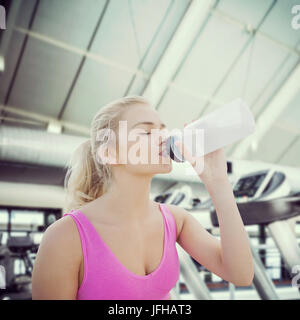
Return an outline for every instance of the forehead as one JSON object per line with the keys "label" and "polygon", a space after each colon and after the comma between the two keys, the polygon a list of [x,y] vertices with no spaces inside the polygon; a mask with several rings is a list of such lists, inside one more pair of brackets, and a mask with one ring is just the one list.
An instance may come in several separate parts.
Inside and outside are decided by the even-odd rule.
{"label": "forehead", "polygon": [[147,121],[156,123],[160,123],[160,118],[158,112],[150,106],[146,105],[137,105],[129,108],[124,112],[120,120],[127,121],[128,128],[132,126],[138,122],[142,122]]}

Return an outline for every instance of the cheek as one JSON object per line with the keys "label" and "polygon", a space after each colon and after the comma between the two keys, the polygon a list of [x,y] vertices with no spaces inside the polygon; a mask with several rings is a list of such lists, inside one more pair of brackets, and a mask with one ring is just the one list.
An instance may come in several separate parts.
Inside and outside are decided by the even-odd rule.
{"label": "cheek", "polygon": [[144,160],[142,161],[147,161],[148,157],[147,155],[149,152],[148,143],[146,139],[144,138],[139,138],[135,141],[127,141],[127,146],[126,144],[120,145],[120,153],[122,153],[123,154],[119,156],[123,158],[121,159],[126,159],[126,163],[129,164],[136,164],[137,160],[142,158]]}
{"label": "cheek", "polygon": [[152,146],[153,142],[151,140],[151,136],[149,135],[140,135],[133,143],[132,141],[128,142],[128,146],[127,151],[128,149],[128,154],[135,156],[141,159],[141,161],[145,162],[150,163],[151,155],[151,151],[153,154],[153,149],[156,148]]}
{"label": "cheek", "polygon": [[159,154],[159,143],[158,139],[154,136],[148,135],[141,135],[135,139],[137,140],[131,141],[127,140],[127,147],[125,143],[121,143],[118,151],[119,155],[119,159],[126,159],[126,164],[135,164],[138,158],[143,162],[139,165],[148,164],[154,164],[159,163],[160,159]]}

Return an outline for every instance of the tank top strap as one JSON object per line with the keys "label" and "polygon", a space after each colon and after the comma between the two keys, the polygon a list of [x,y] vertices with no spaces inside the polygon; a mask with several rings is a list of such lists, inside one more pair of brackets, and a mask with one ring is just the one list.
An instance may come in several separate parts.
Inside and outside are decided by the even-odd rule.
{"label": "tank top strap", "polygon": [[63,215],[63,217],[68,216],[68,215],[71,216],[77,227],[79,234],[82,248],[83,254],[83,256],[85,264],[87,263],[88,249],[89,246],[88,241],[89,243],[88,234],[86,228],[87,227],[86,224],[79,211],[75,210],[71,210],[71,211]]}
{"label": "tank top strap", "polygon": [[170,235],[170,239],[173,239],[176,243],[177,235],[177,226],[176,221],[173,215],[165,203],[159,203],[160,207],[167,222],[168,227]]}
{"label": "tank top strap", "polygon": [[99,236],[95,228],[86,216],[79,209],[77,210],[72,210],[68,213],[63,216],[69,215],[72,216],[78,228],[78,230],[83,241],[91,243],[99,242]]}

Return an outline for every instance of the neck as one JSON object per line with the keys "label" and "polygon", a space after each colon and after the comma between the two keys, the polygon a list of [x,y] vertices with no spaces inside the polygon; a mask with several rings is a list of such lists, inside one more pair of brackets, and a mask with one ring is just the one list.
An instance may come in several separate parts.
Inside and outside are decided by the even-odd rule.
{"label": "neck", "polygon": [[136,220],[137,219],[143,219],[149,216],[152,201],[149,199],[151,185],[152,175],[137,175],[121,170],[117,174],[117,179],[113,180],[113,181],[108,191],[103,195],[110,203],[113,206],[115,214],[121,217],[117,217],[121,219],[124,217],[128,222],[128,219]]}

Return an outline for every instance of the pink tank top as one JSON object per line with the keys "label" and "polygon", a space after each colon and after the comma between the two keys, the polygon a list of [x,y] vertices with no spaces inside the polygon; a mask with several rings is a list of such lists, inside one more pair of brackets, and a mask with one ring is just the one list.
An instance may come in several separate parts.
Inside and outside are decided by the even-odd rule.
{"label": "pink tank top", "polygon": [[170,291],[176,284],[179,278],[180,270],[179,260],[176,247],[176,223],[174,217],[165,204],[159,203],[159,207],[163,217],[164,223],[164,247],[162,259],[158,267],[151,273],[144,276],[135,274],[126,268],[118,259],[102,239],[93,225],[86,216],[78,209],[65,214],[64,216],[71,215],[77,226],[79,233],[83,252],[84,266],[84,273],[81,285],[77,292],[77,300],[165,300],[170,299]]}

